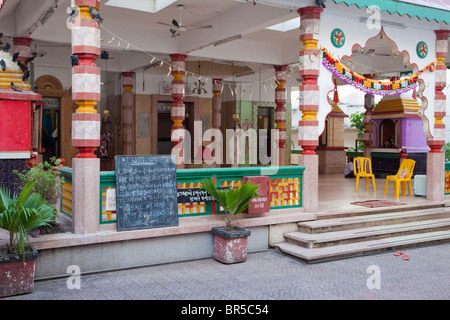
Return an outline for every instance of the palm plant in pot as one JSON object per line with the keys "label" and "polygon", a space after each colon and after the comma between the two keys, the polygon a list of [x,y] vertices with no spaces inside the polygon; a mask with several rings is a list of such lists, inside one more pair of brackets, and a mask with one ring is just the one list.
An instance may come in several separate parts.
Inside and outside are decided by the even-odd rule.
{"label": "palm plant in pot", "polygon": [[55,219],[55,211],[53,207],[45,202],[39,194],[31,193],[35,183],[35,180],[30,180],[21,191],[19,195],[15,194],[11,196],[9,191],[0,186],[0,228],[9,232],[9,240],[5,247],[0,249],[0,297],[8,296],[32,292],[34,288],[34,280],[35,260],[37,257],[37,251],[29,242],[27,231],[34,228],[47,225]]}
{"label": "palm plant in pot", "polygon": [[222,190],[219,189],[211,178],[204,178],[200,183],[200,187],[205,190],[216,199],[224,211],[225,226],[213,227],[212,232],[214,235],[214,248],[213,257],[220,262],[227,264],[246,261],[247,255],[247,238],[250,234],[250,230],[233,225],[232,223],[234,216],[242,212],[248,208],[250,200],[258,196],[259,186],[249,181],[237,188],[229,188]]}

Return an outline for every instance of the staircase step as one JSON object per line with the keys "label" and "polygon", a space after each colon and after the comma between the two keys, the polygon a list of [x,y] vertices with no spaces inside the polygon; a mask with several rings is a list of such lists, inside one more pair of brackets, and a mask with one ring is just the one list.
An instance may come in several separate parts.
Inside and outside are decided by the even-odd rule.
{"label": "staircase step", "polygon": [[299,231],[307,233],[317,233],[330,232],[362,228],[384,225],[388,225],[418,221],[446,218],[450,218],[450,208],[446,207],[438,207],[440,208],[423,209],[385,213],[381,213],[365,215],[354,217],[348,217],[318,220],[303,222],[298,223]]}
{"label": "staircase step", "polygon": [[444,218],[438,219],[416,221],[398,224],[383,225],[339,231],[319,233],[305,233],[300,231],[285,233],[284,235],[288,242],[293,243],[308,248],[317,248],[347,244],[353,242],[359,242],[403,235],[436,231],[450,230],[450,218]]}
{"label": "staircase step", "polygon": [[283,252],[297,257],[309,263],[313,263],[363,255],[378,253],[386,251],[431,244],[450,241],[450,231],[437,231],[418,234],[399,236],[389,238],[366,241],[335,246],[331,246],[320,248],[306,248],[292,243],[286,242],[275,244],[273,246]]}
{"label": "staircase step", "polygon": [[410,204],[402,205],[385,207],[371,208],[367,208],[360,206],[355,205],[355,209],[351,210],[347,209],[343,210],[323,212],[317,214],[317,220],[329,219],[347,217],[384,213],[389,213],[402,211],[421,210],[436,208],[441,208],[445,207],[445,204],[438,202],[424,202],[426,203]]}

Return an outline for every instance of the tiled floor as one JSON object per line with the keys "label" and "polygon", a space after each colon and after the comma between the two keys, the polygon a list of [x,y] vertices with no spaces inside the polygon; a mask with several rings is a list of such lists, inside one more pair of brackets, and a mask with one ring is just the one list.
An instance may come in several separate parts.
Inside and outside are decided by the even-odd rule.
{"label": "tiled floor", "polygon": [[[394,256],[392,252],[314,264],[307,264],[289,256],[271,250],[250,254],[246,262],[232,265],[226,265],[211,259],[207,259],[118,271],[80,276],[80,289],[68,289],[66,278],[41,281],[36,281],[34,293],[8,298],[4,300],[59,300],[63,299],[88,300],[256,300],[340,299],[351,300],[382,299],[416,300],[439,299],[450,299],[450,277],[447,272],[450,261],[450,243],[404,250],[412,258],[407,261],[400,256]],[[379,284],[379,288],[368,288],[368,284]]]}
{"label": "tiled floor", "polygon": [[[394,185],[391,181],[388,186],[387,195],[384,195],[385,179],[376,179],[376,192],[374,192],[372,181],[369,181],[369,188],[367,191],[365,179],[360,179],[358,190],[359,191],[355,192],[356,178],[345,178],[340,174],[329,174],[325,175],[319,175],[319,211],[355,209],[359,209],[364,207],[352,205],[352,202],[368,200],[385,200],[411,204],[427,202],[424,196],[413,196],[412,199],[407,190],[406,196],[402,196],[401,190],[399,198],[394,197]],[[414,194],[414,179],[412,181],[413,192]]]}

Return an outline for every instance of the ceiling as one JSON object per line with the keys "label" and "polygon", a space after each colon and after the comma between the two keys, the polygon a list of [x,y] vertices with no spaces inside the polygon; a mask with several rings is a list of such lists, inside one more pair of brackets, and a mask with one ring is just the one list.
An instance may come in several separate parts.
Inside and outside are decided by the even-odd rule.
{"label": "ceiling", "polygon": [[[297,64],[300,45],[298,28],[285,32],[265,29],[275,24],[298,17],[297,7],[314,5],[314,0],[256,0],[255,4],[252,0],[178,0],[155,13],[144,12],[107,5],[110,0],[102,0],[100,13],[104,20],[101,31],[102,43],[102,50],[108,50],[112,59],[107,63],[110,70],[127,71],[151,65],[153,58],[169,62],[171,53],[183,53],[188,55],[188,71],[198,74],[198,61],[202,61],[201,74],[207,76],[226,77],[269,69],[278,64]],[[50,65],[67,62],[66,56],[71,50],[71,31],[65,27],[69,15],[66,11],[71,1],[65,0],[8,0],[0,13],[0,31],[9,36],[31,35],[40,51],[45,53],[41,63]],[[368,63],[366,59],[370,60],[374,69],[382,68],[387,72],[403,67],[390,47],[377,43],[371,45],[375,51],[372,56],[356,54],[351,58],[363,64]],[[326,18],[326,11],[341,12],[344,18],[361,15],[361,9],[354,6],[349,7],[342,3],[338,5],[329,0],[322,17]],[[171,24],[173,18],[185,25],[213,25],[208,29],[194,29],[186,31],[178,37],[171,37],[170,28],[158,22]],[[225,44],[214,45],[217,41],[237,37]],[[54,11],[43,24],[41,22],[46,13]],[[401,20],[408,21],[409,17],[392,17],[392,20]],[[158,68],[148,68],[160,72],[167,72]],[[391,58],[386,65],[386,53]],[[55,55],[65,56],[62,60]],[[416,23],[416,19],[408,23]]]}

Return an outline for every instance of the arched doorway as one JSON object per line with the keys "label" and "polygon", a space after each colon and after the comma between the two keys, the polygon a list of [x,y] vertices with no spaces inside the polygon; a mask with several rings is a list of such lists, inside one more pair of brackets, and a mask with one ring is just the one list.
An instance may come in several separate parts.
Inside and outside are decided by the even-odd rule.
{"label": "arched doorway", "polygon": [[45,161],[53,157],[65,159],[65,166],[71,167],[71,161],[77,154],[76,148],[72,146],[71,136],[72,120],[72,114],[76,109],[76,105],[71,98],[71,91],[64,89],[59,79],[51,75],[43,75],[35,80],[35,84],[38,88],[38,92],[42,97],[45,104],[42,108],[42,113],[40,127],[40,133],[38,153],[40,158]]}

